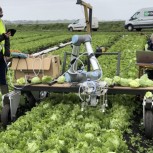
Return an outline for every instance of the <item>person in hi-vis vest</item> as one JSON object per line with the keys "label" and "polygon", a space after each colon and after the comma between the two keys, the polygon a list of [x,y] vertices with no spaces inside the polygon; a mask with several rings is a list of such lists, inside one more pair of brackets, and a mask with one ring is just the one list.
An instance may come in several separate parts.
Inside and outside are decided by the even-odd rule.
{"label": "person in hi-vis vest", "polygon": [[145,51],[153,51],[153,34],[151,34],[150,38],[148,40],[146,45],[145,46]]}
{"label": "person in hi-vis vest", "polygon": [[8,87],[6,79],[7,66],[6,62],[6,58],[10,56],[10,42],[9,37],[11,36],[11,32],[7,32],[5,25],[2,19],[1,19],[3,16],[3,11],[1,7],[0,8],[0,87],[2,95],[3,95],[7,93],[8,93]]}

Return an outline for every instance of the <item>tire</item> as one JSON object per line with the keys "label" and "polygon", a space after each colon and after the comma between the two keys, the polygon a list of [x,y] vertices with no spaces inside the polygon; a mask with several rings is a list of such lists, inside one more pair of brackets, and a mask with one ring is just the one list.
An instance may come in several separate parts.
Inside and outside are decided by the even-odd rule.
{"label": "tire", "polygon": [[87,31],[87,27],[85,27],[84,29],[85,33]]}
{"label": "tire", "polygon": [[147,138],[152,139],[153,135],[153,112],[150,110],[146,110],[145,117],[145,134]]}
{"label": "tire", "polygon": [[11,121],[10,110],[10,105],[9,104],[5,104],[2,109],[1,115],[1,119],[2,125],[5,129],[6,127],[9,123]]}
{"label": "tire", "polygon": [[97,31],[99,29],[92,29],[93,31]]}
{"label": "tire", "polygon": [[73,28],[71,26],[69,29],[70,32],[73,32]]}
{"label": "tire", "polygon": [[141,31],[142,29],[141,28],[137,28],[136,31]]}
{"label": "tire", "polygon": [[133,26],[132,25],[128,25],[127,29],[129,30],[127,31],[133,31]]}

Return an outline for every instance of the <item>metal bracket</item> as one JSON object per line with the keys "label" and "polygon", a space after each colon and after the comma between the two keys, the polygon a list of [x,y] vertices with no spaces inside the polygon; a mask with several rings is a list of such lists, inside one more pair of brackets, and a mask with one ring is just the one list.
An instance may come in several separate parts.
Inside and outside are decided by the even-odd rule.
{"label": "metal bracket", "polygon": [[149,110],[153,109],[153,98],[148,98],[144,97],[143,102],[142,106],[143,104],[143,123],[145,126],[145,117],[146,109]]}
{"label": "metal bracket", "polygon": [[6,105],[5,104],[4,99],[5,97],[9,99],[10,109],[11,116],[11,120],[13,120],[14,117],[16,117],[17,108],[18,108],[20,100],[21,92],[19,91],[13,91],[9,93],[2,96],[2,106]]}

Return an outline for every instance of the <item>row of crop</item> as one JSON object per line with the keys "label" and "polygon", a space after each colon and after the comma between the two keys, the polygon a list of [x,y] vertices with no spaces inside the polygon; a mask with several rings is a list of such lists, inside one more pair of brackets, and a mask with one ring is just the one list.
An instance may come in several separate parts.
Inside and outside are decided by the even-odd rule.
{"label": "row of crop", "polygon": [[125,153],[129,152],[125,142],[123,141],[123,137],[122,135],[129,125],[128,121],[133,112],[133,108],[132,103],[127,102],[126,104],[120,99],[116,96],[114,96],[114,100],[111,107],[106,113],[102,113],[98,108],[89,108],[85,111],[81,112],[79,98],[74,94],[58,95],[60,94],[52,94],[51,98],[41,103],[37,107],[33,108],[31,112],[26,113],[26,115],[19,118],[16,122],[9,126],[5,132],[1,132],[0,135],[1,139],[0,144],[0,152],[15,153],[37,153],[43,152],[48,153],[63,153],[61,152],[73,153],[77,152],[82,153],[89,153],[87,152],[96,153],[101,152],[105,153],[112,152],[120,152]]}
{"label": "row of crop", "polygon": [[[120,75],[121,77],[130,78],[134,78],[138,77],[138,69],[136,65],[136,52],[137,50],[140,51],[144,50],[144,48],[146,41],[146,37],[143,35],[123,35],[120,40],[119,40],[113,45],[108,49],[108,52],[118,52],[121,54],[120,61]],[[104,77],[113,77],[116,75],[117,65],[117,56],[102,56],[98,58],[104,72]],[[109,72],[108,70],[109,68]]]}
{"label": "row of crop", "polygon": [[114,33],[99,33],[97,34],[93,34],[92,37],[92,41],[91,42],[94,50],[96,50],[97,47],[104,47],[109,48],[110,47],[115,43],[117,43],[115,42],[119,40],[122,35],[119,33],[120,34]]}
{"label": "row of crop", "polygon": [[58,36],[63,35],[70,35],[70,36],[73,34],[69,33],[63,33],[65,32],[61,33],[57,32],[58,33],[52,32],[44,32],[40,31],[42,32],[38,32],[32,31],[34,32],[28,32],[24,33],[26,32],[21,32],[18,34],[17,34],[13,37],[11,37],[11,43],[15,44],[16,43],[26,43],[31,41],[35,41],[40,39],[44,39],[50,37]]}
{"label": "row of crop", "polygon": [[28,37],[32,38],[42,35],[44,35],[49,34],[53,36],[64,35],[64,34],[68,35],[68,34],[72,35],[72,33],[68,33],[64,31],[57,32],[55,31],[46,31],[48,30],[44,31],[40,31],[36,30],[31,31],[27,30],[28,31],[17,31],[15,35],[12,37],[11,36],[11,41],[14,40],[12,41],[23,39],[30,38]]}
{"label": "row of crop", "polygon": [[23,43],[17,42],[13,43],[12,41],[11,48],[13,50],[20,50],[21,52],[28,53],[32,53],[37,52],[44,49],[51,47],[58,44],[62,42],[65,42],[70,41],[71,37],[68,35],[61,35],[59,36],[49,37],[41,39],[35,40],[29,41],[31,42]]}
{"label": "row of crop", "polygon": [[27,32],[29,31],[23,32],[18,32],[18,30],[14,36],[10,38],[12,42],[13,39],[13,41],[27,38],[32,37],[30,38],[35,37],[36,37],[40,35],[42,33],[37,31],[38,32],[34,31],[36,32]]}
{"label": "row of crop", "polygon": [[49,37],[54,37],[54,35],[50,33],[46,33],[44,34],[40,34],[33,37],[30,37],[30,36],[23,39],[12,39],[11,42],[11,46],[12,44],[23,43],[24,46],[24,43],[29,43],[27,42],[35,41],[48,38]]}

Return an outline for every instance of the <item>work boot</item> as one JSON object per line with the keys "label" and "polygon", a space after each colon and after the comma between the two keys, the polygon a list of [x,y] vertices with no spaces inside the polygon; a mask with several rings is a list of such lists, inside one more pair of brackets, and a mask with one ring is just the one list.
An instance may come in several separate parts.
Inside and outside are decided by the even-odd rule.
{"label": "work boot", "polygon": [[[8,93],[9,92],[8,87],[8,85],[0,85],[0,87],[2,95],[4,95]],[[4,97],[3,102],[4,106],[6,104],[9,104],[9,97],[7,96],[8,97]]]}

